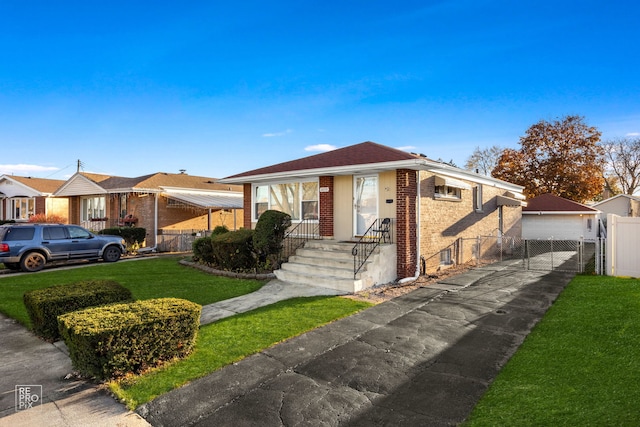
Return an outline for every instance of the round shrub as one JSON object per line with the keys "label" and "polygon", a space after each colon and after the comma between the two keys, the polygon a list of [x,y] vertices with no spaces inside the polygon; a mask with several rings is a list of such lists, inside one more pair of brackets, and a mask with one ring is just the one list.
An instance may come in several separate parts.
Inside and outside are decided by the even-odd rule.
{"label": "round shrub", "polygon": [[232,231],[211,237],[213,265],[223,270],[240,271],[249,271],[255,269],[256,263],[253,251],[253,230],[241,229],[236,231]]}

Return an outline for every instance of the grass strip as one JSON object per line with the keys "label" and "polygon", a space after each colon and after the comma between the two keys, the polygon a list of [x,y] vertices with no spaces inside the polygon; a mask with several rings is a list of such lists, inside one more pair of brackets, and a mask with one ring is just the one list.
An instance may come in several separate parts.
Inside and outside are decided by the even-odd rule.
{"label": "grass strip", "polygon": [[611,426],[637,426],[640,419],[640,360],[637,353],[640,346],[640,280],[599,276],[577,276],[567,287],[498,376],[465,423],[466,427],[503,425],[520,426]]}
{"label": "grass strip", "polygon": [[110,390],[132,409],[160,395],[278,343],[340,318],[348,316],[370,306],[370,303],[337,297],[313,297],[309,298],[296,298],[280,302],[210,324],[201,327],[194,352],[187,358],[164,366],[139,376],[132,376],[109,383]]}

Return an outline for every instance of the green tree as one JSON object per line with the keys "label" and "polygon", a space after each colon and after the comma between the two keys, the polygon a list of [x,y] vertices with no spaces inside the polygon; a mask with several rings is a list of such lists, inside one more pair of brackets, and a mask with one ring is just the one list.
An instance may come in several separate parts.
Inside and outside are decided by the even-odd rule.
{"label": "green tree", "polygon": [[500,157],[497,165],[492,172],[492,176],[523,186],[525,194],[530,198],[542,194],[549,193],[578,202],[585,202],[598,196],[604,188],[604,152],[599,143],[601,134],[596,127],[588,126],[582,117],[573,115],[551,122],[541,121],[531,126],[520,140],[520,150],[505,149]]}

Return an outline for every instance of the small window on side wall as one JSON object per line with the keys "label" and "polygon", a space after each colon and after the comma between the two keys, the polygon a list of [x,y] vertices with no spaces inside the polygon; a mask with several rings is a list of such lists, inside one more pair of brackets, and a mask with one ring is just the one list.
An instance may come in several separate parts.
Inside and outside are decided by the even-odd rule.
{"label": "small window on side wall", "polygon": [[474,189],[474,208],[476,212],[482,212],[483,210],[483,202],[482,189],[482,185],[478,184]]}
{"label": "small window on side wall", "polygon": [[450,265],[452,264],[451,253],[451,248],[443,249],[440,253],[440,265]]}
{"label": "small window on side wall", "polygon": [[440,185],[435,187],[435,197],[444,199],[461,200],[461,189],[444,185]]}

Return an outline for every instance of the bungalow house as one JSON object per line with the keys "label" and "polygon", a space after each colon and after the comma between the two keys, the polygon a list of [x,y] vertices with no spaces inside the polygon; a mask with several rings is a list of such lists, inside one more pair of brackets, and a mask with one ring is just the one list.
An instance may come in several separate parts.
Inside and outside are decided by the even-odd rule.
{"label": "bungalow house", "polygon": [[[456,241],[481,235],[521,235],[520,225],[523,187],[431,160],[421,155],[406,152],[371,142],[359,144],[230,176],[219,181],[228,184],[242,184],[244,189],[244,228],[253,228],[262,212],[270,208],[290,213],[294,223],[311,223],[317,225],[315,234],[320,241],[311,241],[275,273],[280,279],[320,285],[353,292],[375,285],[415,276],[451,265],[458,257]],[[372,227],[381,227],[383,218],[389,218],[391,226],[372,259],[362,261],[364,268],[355,273],[359,268],[358,254],[362,251],[359,241],[367,242]],[[472,245],[466,245],[466,251],[472,251]]]}
{"label": "bungalow house", "polygon": [[13,220],[17,222],[27,222],[31,216],[39,214],[57,217],[67,219],[68,202],[64,199],[56,199],[53,194],[65,181],[61,180],[3,175],[0,178],[0,220],[5,221]]}
{"label": "bungalow house", "polygon": [[594,204],[593,207],[596,208],[604,214],[602,218],[606,218],[606,214],[614,214],[623,217],[640,217],[640,197],[634,196],[632,195],[620,194],[602,201]]}
{"label": "bungalow house", "polygon": [[68,199],[68,212],[69,222],[94,230],[117,226],[137,226],[147,229],[146,246],[156,248],[159,235],[176,230],[186,230],[191,231],[210,230],[219,225],[223,225],[235,230],[242,215],[242,187],[218,183],[216,179],[189,175],[185,173],[173,174],[161,172],[133,178],[77,172],[54,193],[56,197]]}
{"label": "bungalow house", "polygon": [[522,209],[522,239],[544,239],[567,240],[578,240],[582,238],[586,240],[595,240],[599,235],[599,221],[601,212],[597,209],[551,194],[542,194],[527,201],[527,206]]}

